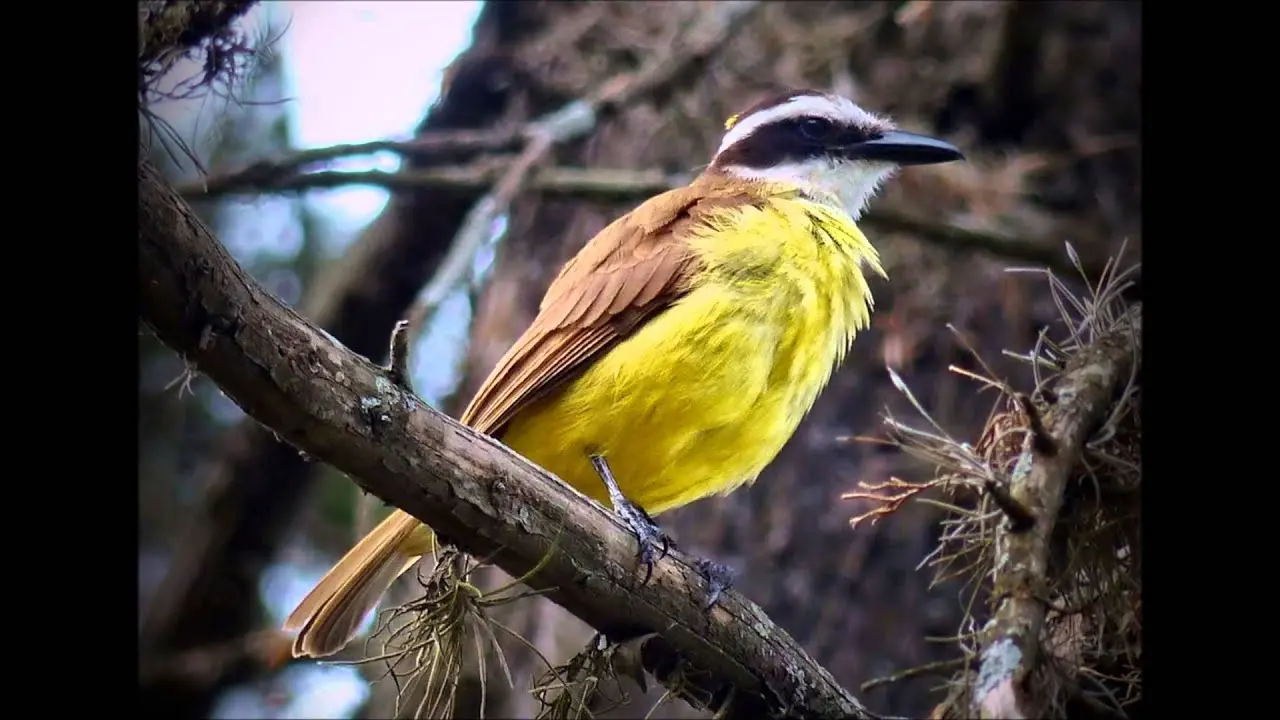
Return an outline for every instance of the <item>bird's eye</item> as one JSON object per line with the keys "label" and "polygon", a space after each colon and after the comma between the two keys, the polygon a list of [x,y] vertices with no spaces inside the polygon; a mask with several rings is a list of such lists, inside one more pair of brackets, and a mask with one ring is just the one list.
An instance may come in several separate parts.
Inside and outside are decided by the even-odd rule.
{"label": "bird's eye", "polygon": [[830,121],[822,118],[812,117],[801,119],[798,123],[798,130],[801,136],[808,140],[819,141],[826,139],[830,135],[833,126]]}

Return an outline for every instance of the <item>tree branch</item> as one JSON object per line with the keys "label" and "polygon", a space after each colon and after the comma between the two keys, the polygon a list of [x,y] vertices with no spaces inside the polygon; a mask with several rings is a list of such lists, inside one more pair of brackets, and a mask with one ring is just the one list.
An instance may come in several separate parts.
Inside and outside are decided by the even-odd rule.
{"label": "tree branch", "polygon": [[[255,164],[263,167],[256,179],[249,179],[242,175],[236,185],[225,182],[209,183],[207,190],[200,181],[181,185],[176,189],[185,199],[196,200],[230,194],[252,195],[275,192],[296,192],[353,185],[377,187],[395,191],[444,188],[474,191],[488,189],[503,177],[510,157],[488,159],[469,165],[442,167],[400,172],[368,171],[361,172],[321,171],[306,173],[277,172],[267,168],[267,163]],[[687,183],[691,176],[670,175],[655,170],[597,169],[566,167],[545,167],[531,171],[526,187],[544,194],[607,201],[627,201],[646,197]]]}
{"label": "tree branch", "polygon": [[[182,194],[194,198],[212,197],[266,189],[285,190],[325,187],[350,184],[339,179],[344,175],[371,175],[367,173],[323,172],[304,174],[300,171],[305,167],[339,159],[383,152],[392,152],[408,158],[427,158],[445,162],[456,162],[455,156],[467,156],[482,152],[499,152],[517,149],[522,139],[521,129],[497,129],[493,130],[447,130],[425,133],[404,141],[388,140],[334,145],[297,151],[277,158],[260,160],[238,170],[207,176],[187,186]],[[432,183],[416,183],[394,186],[371,182],[365,184],[396,189],[431,187]],[[334,176],[332,185],[326,185],[325,176]],[[373,173],[372,175],[390,175],[390,173]]]}
{"label": "tree branch", "polygon": [[1016,718],[1043,717],[1047,708],[1035,707],[1027,684],[1037,666],[1046,607],[1044,601],[1051,539],[1067,485],[1090,437],[1106,418],[1120,390],[1129,379],[1140,352],[1141,305],[1132,306],[1128,320],[1074,355],[1052,389],[1058,400],[1045,419],[1039,442],[1030,432],[1011,478],[1010,495],[1036,519],[1030,528],[1006,526],[998,530],[996,545],[1003,555],[995,570],[994,594],[1002,599],[984,636],[977,686],[973,696],[973,715],[985,718]]}
{"label": "tree branch", "polygon": [[652,671],[682,660],[707,675],[696,687],[683,683],[671,691],[700,707],[722,701],[733,687],[734,704],[801,718],[874,717],[750,601],[730,591],[709,614],[701,611],[702,581],[688,558],[676,551],[655,566],[651,583],[638,588],[633,539],[611,513],[495,442],[442,415],[396,387],[382,369],[350,351],[270,295],[242,270],[146,159],[139,160],[139,313],[163,341],[192,361],[249,414],[301,450],[351,475],[361,486],[447,535],[469,554],[493,557],[496,565],[519,578],[549,554],[549,562],[528,583],[595,628],[619,637],[657,632],[645,647],[646,668]]}
{"label": "tree branch", "polygon": [[[184,197],[195,199],[227,193],[293,192],[350,185],[366,185],[400,191],[425,188],[451,188],[478,191],[490,187],[503,176],[505,159],[491,158],[469,165],[392,173],[380,171],[358,172],[326,171],[307,173],[280,173],[267,182],[241,181],[247,184],[211,186],[209,191],[194,183],[180,186],[179,191]],[[887,230],[907,233],[932,244],[958,251],[979,251],[1007,260],[1014,260],[1048,268],[1063,277],[1076,277],[1080,271],[1062,254],[1060,245],[994,232],[978,230],[921,219],[896,210],[873,205],[864,215],[865,222]],[[636,201],[688,183],[691,176],[669,174],[656,170],[634,170],[603,168],[544,167],[533,170],[525,185],[529,189],[549,196],[570,197],[606,202]],[[1104,258],[1081,258],[1088,277],[1101,277],[1105,264]],[[1086,240],[1079,244],[1083,247],[1106,247],[1106,243],[1093,243]]]}

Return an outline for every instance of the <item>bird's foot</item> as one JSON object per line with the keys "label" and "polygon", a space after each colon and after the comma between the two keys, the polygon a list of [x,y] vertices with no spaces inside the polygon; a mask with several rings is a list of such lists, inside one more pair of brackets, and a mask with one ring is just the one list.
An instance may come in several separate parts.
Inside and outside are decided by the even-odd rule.
{"label": "bird's foot", "polygon": [[614,510],[624,520],[635,535],[638,542],[637,558],[645,567],[645,576],[641,582],[642,586],[648,583],[652,575],[653,566],[656,561],[666,556],[674,544],[670,537],[640,508],[626,502],[626,504],[615,505]]}
{"label": "bird's foot", "polygon": [[600,455],[592,455],[590,458],[594,468],[606,485],[614,511],[627,525],[636,537],[639,545],[637,556],[647,569],[641,585],[647,584],[652,575],[653,565],[658,559],[665,557],[674,544],[670,537],[663,531],[643,509],[630,502],[622,493],[604,457]]}
{"label": "bird's foot", "polygon": [[708,600],[703,607],[704,611],[711,610],[724,592],[732,588],[736,577],[736,572],[727,565],[703,558],[698,558],[695,562],[695,566],[708,584]]}

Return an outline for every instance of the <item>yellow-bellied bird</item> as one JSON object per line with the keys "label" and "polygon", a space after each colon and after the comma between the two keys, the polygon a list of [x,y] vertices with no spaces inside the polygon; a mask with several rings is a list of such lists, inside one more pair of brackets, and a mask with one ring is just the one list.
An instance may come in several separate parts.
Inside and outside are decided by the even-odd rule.
{"label": "yellow-bellied bird", "polygon": [[[793,91],[773,97],[732,118],[713,161],[690,185],[657,195],[607,226],[564,266],[543,297],[538,316],[492,371],[461,417],[462,422],[497,439],[595,500],[609,503],[636,534],[647,566],[668,540],[649,517],[717,493],[724,494],[753,481],[790,438],[860,330],[868,326],[872,303],[866,272],[884,275],[875,249],[854,223],[880,185],[900,166],[947,162],[963,157],[950,143],[902,131],[843,97],[816,91]],[[412,516],[397,510],[351,549],[296,608],[284,628],[297,631],[294,656],[329,656],[343,647],[394,580],[433,547],[433,533]],[[703,560],[711,603],[730,580],[728,568]]]}

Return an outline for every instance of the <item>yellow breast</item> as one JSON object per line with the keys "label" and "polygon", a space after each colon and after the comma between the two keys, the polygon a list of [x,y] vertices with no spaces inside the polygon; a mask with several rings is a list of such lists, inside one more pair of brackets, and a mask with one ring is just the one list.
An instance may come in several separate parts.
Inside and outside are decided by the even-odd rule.
{"label": "yellow breast", "polygon": [[798,197],[777,196],[758,206],[728,208],[689,240],[706,268],[686,295],[593,363],[580,377],[517,413],[500,438],[504,443],[608,507],[606,491],[587,458],[590,454],[603,453],[628,499],[653,514],[751,482],[779,452],[815,400],[854,337],[869,321],[871,297],[862,267],[883,275],[875,250],[845,213]]}

